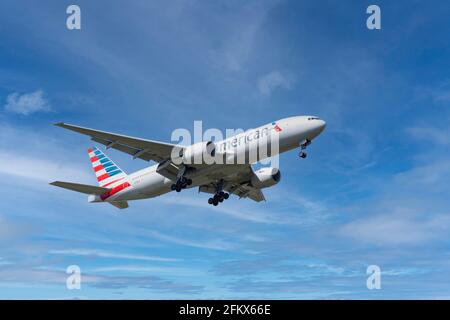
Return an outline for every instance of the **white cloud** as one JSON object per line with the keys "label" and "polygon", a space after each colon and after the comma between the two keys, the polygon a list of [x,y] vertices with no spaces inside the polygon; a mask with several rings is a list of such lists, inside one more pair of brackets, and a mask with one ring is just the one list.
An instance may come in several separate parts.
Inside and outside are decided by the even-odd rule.
{"label": "white cloud", "polygon": [[275,70],[259,78],[258,82],[258,86],[260,93],[264,96],[270,96],[274,90],[281,88],[284,89],[290,89],[291,87],[292,81],[289,76],[284,75],[279,71]]}
{"label": "white cloud", "polygon": [[44,98],[44,93],[41,89],[33,92],[27,93],[21,95],[16,92],[8,95],[6,103],[4,107],[6,111],[17,113],[24,115],[28,115],[37,112],[47,112],[51,110],[49,102]]}

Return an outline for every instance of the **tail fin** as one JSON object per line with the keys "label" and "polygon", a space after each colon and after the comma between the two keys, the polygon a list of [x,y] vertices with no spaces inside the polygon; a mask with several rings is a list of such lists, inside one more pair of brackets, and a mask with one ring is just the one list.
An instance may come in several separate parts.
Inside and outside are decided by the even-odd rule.
{"label": "tail fin", "polygon": [[100,187],[111,187],[112,184],[123,179],[128,175],[122,170],[111,160],[101,151],[97,147],[93,147],[88,149],[89,156]]}

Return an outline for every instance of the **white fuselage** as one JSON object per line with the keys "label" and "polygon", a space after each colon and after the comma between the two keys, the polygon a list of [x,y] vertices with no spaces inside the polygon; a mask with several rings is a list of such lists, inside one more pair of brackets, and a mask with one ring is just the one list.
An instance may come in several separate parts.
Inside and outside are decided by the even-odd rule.
{"label": "white fuselage", "polygon": [[[250,164],[299,147],[300,144],[306,140],[312,141],[316,137],[323,131],[326,125],[324,121],[312,116],[297,116],[295,117],[285,118],[275,122],[253,129],[248,130],[235,136],[214,143],[218,152],[224,155],[229,160],[238,158],[243,155],[256,154],[258,158],[252,159]],[[158,164],[142,169],[127,176],[127,182],[129,186],[105,200],[106,201],[136,200],[155,197],[167,193],[171,191],[171,186],[174,182],[157,172]],[[208,182],[206,177],[207,173],[217,168],[215,164],[198,167],[194,172],[188,174],[193,183],[190,187],[194,187],[202,185]],[[261,154],[257,152],[251,152],[256,148],[260,147],[260,142],[268,135],[278,135],[277,140],[278,146],[268,154]],[[234,169],[232,165],[225,165],[221,164],[221,172],[226,175],[228,169],[231,175]],[[91,202],[101,201],[98,197]],[[266,139],[263,143],[268,143]]]}

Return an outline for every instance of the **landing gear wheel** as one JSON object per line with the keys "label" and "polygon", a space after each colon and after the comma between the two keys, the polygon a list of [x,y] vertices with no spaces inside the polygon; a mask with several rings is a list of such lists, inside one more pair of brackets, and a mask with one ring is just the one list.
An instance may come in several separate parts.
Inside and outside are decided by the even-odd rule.
{"label": "landing gear wheel", "polygon": [[302,158],[306,158],[307,156],[306,152],[302,152],[304,151],[300,152],[299,156]]}
{"label": "landing gear wheel", "polygon": [[220,203],[222,203],[222,202],[230,197],[230,194],[222,191],[218,193],[217,193],[212,197],[208,199],[208,203],[213,205],[216,206]]}
{"label": "landing gear wheel", "polygon": [[176,185],[174,184],[171,185],[171,189],[173,192],[176,188]]}
{"label": "landing gear wheel", "polygon": [[180,185],[176,185],[175,190],[177,191],[175,192],[180,192],[182,188],[181,187]]}
{"label": "landing gear wheel", "polygon": [[192,183],[192,179],[187,179],[186,184],[187,182],[187,184],[189,187]]}

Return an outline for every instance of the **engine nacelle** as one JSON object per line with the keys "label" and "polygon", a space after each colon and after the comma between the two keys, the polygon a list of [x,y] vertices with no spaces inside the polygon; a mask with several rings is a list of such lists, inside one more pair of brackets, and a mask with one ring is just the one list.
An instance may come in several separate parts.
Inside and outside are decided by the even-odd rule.
{"label": "engine nacelle", "polygon": [[199,164],[210,163],[214,158],[216,150],[215,144],[211,141],[203,141],[205,142],[200,142],[187,147],[180,151],[180,156],[182,163],[187,164]]}
{"label": "engine nacelle", "polygon": [[281,174],[279,169],[271,167],[265,167],[267,168],[262,168],[254,172],[254,174],[250,182],[250,183],[253,187],[260,188],[260,189],[270,187],[278,183],[281,179]]}

